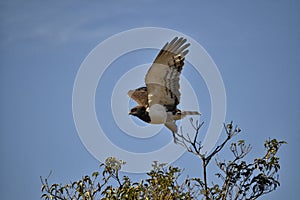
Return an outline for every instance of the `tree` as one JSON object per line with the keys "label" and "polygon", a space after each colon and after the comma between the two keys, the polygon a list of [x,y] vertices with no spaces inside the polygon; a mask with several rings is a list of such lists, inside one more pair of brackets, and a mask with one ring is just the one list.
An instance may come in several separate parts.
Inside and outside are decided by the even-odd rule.
{"label": "tree", "polygon": [[178,144],[183,146],[191,153],[199,157],[202,161],[203,177],[186,178],[180,184],[178,179],[181,175],[182,171],[179,167],[168,166],[154,161],[151,171],[147,173],[148,178],[139,182],[134,182],[127,176],[120,177],[119,172],[125,161],[119,160],[113,157],[107,158],[105,163],[100,164],[100,171],[95,172],[90,176],[85,176],[80,179],[69,184],[49,184],[48,180],[50,175],[46,178],[41,177],[42,187],[42,199],[75,199],[89,200],[100,199],[152,199],[156,200],[171,199],[214,199],[218,200],[235,199],[256,199],[261,196],[275,190],[280,184],[278,178],[278,172],[280,168],[279,162],[278,151],[282,144],[287,143],[284,141],[279,141],[275,139],[267,139],[264,144],[265,151],[262,157],[254,159],[253,162],[245,162],[244,157],[251,151],[251,146],[245,144],[245,140],[239,140],[230,144],[230,150],[233,155],[233,160],[229,161],[221,161],[216,158],[216,164],[220,170],[216,176],[221,184],[208,184],[207,175],[208,166],[211,161],[235,135],[239,134],[242,131],[236,126],[234,127],[232,122],[224,126],[227,138],[209,154],[201,154],[201,143],[198,139],[200,129],[203,124],[190,120],[195,130],[195,134],[192,138],[188,134],[178,133],[176,135]]}

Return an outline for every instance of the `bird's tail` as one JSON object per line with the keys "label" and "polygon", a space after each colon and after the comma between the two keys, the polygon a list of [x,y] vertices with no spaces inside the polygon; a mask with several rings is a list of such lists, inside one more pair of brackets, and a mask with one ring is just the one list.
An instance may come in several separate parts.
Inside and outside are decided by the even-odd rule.
{"label": "bird's tail", "polygon": [[178,113],[177,111],[173,118],[175,120],[179,120],[187,116],[188,115],[201,115],[201,113],[197,111],[182,111],[178,110]]}

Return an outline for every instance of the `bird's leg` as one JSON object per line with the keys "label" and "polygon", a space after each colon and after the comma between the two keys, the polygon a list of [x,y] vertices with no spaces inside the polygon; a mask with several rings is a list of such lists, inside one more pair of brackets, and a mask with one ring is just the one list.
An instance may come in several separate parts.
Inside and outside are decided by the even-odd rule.
{"label": "bird's leg", "polygon": [[174,131],[173,133],[172,131],[174,143],[177,144],[177,139]]}

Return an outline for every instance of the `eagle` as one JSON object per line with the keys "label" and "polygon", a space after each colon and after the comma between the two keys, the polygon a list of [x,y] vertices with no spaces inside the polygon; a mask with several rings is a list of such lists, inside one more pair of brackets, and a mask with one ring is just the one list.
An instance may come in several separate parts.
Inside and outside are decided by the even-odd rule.
{"label": "eagle", "polygon": [[185,57],[189,52],[188,48],[191,43],[186,43],[187,39],[175,37],[174,39],[166,43],[160,51],[148,71],[145,77],[145,81],[146,87],[142,87],[128,91],[128,96],[139,104],[130,110],[129,115],[134,116],[147,123],[154,124],[163,124],[172,131],[175,144],[176,142],[176,133],[179,131],[175,122],[183,118],[188,115],[201,115],[201,113],[197,111],[183,111],[177,108],[177,107],[180,102],[181,93],[180,92],[180,77],[184,64]]}

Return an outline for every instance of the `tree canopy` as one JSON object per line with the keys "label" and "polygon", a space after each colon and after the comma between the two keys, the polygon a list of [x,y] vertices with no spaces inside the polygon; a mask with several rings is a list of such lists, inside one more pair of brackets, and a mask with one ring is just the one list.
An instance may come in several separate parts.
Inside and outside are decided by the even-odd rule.
{"label": "tree canopy", "polygon": [[[228,161],[215,159],[215,163],[219,170],[215,177],[207,177],[208,165],[233,137],[242,131],[236,126],[233,126],[233,122],[223,126],[226,134],[227,138],[209,154],[202,154],[200,150],[202,149],[201,143],[198,139],[198,134],[202,124],[191,121],[196,133],[193,138],[182,133],[176,134],[178,144],[184,146],[188,151],[201,159],[203,172],[197,177],[188,177],[178,180],[182,175],[183,169],[164,163],[153,162],[152,169],[147,174],[147,178],[138,182],[134,182],[127,176],[120,177],[121,166],[127,163],[114,157],[107,158],[105,163],[101,163],[99,171],[94,172],[90,175],[83,176],[81,179],[65,184],[49,183],[49,176],[46,178],[41,177],[42,189],[41,187],[42,194],[41,198],[47,200],[51,199],[58,200],[68,200],[123,199],[133,200],[144,199],[154,200],[175,199],[205,199],[222,200],[233,199],[237,200],[241,199],[250,200],[255,199],[273,191],[280,185],[279,178],[279,171],[280,167],[278,153],[279,147],[287,142],[269,138],[264,142],[264,152],[261,157],[256,158],[251,162],[246,162],[245,157],[251,150],[251,145],[247,145],[244,140],[239,140],[230,144],[229,149],[233,156],[233,160]],[[215,178],[219,184],[207,180],[211,179]]]}

